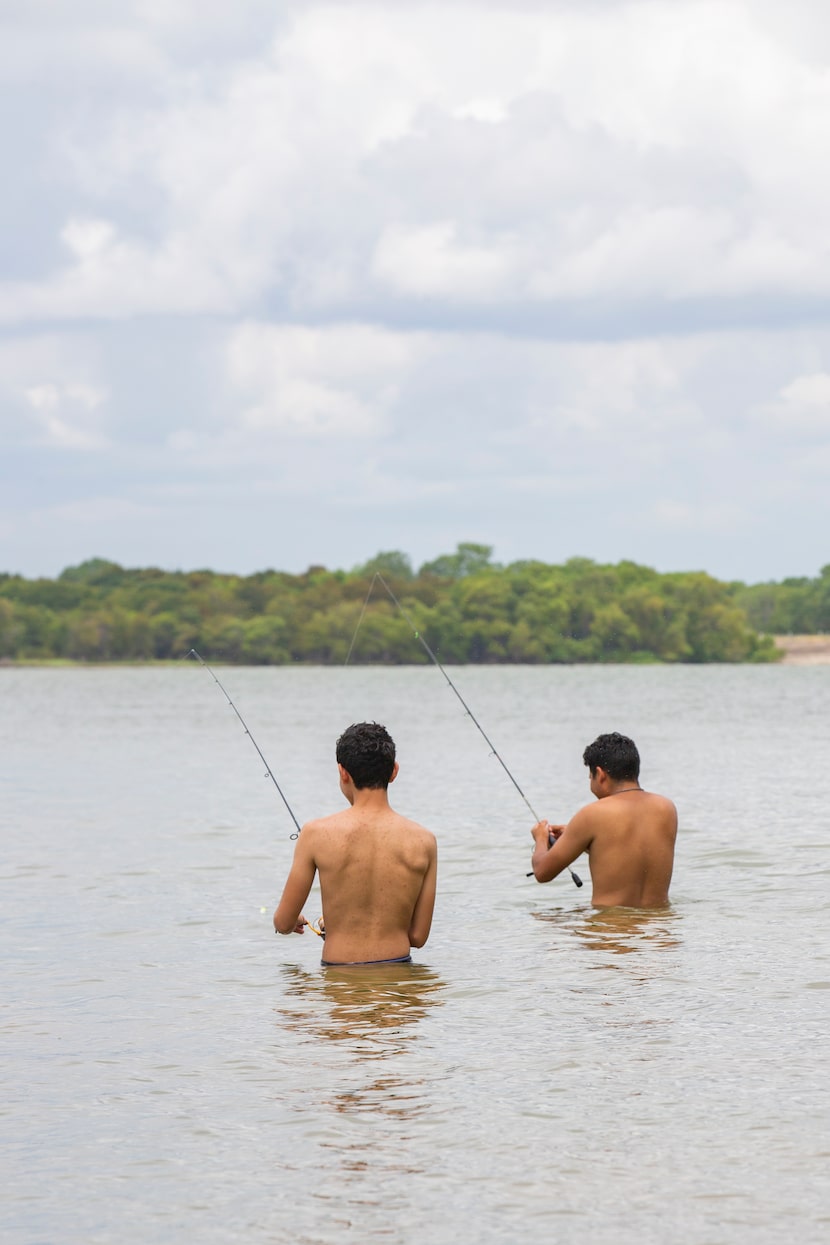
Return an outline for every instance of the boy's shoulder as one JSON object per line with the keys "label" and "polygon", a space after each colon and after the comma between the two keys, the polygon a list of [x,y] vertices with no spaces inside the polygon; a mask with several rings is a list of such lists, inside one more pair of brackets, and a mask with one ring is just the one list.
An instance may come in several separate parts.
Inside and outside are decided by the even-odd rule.
{"label": "boy's shoulder", "polygon": [[302,825],[301,834],[311,837],[324,832],[335,830],[340,826],[349,825],[353,818],[353,813],[351,809],[345,809],[310,820]]}

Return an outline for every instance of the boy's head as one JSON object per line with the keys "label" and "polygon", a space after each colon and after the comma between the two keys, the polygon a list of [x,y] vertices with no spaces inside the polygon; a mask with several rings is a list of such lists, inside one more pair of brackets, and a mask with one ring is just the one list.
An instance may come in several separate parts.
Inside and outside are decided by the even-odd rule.
{"label": "boy's head", "polygon": [[392,778],[396,759],[395,744],[385,727],[378,723],[363,723],[352,724],[342,734],[336,742],[336,760],[349,774],[356,788],[387,788]]}
{"label": "boy's head", "polygon": [[597,767],[601,767],[613,781],[637,781],[639,777],[640,759],[637,747],[631,739],[616,732],[598,736],[596,740],[585,748],[583,758],[585,765],[589,767],[592,776],[596,774]]}

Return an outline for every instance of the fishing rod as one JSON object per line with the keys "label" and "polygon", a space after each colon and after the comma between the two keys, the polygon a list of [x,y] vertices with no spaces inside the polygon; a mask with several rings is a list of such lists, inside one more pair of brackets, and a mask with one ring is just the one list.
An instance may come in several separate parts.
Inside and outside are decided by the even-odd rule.
{"label": "fishing rod", "polygon": [[[510,770],[437,657],[421,634],[380,572],[375,570],[374,575],[346,660],[347,664],[351,654],[357,632],[359,628],[375,583],[379,580],[424,649],[462,705],[465,711],[482,736],[526,805],[537,822],[541,820]],[[576,887],[580,887],[584,884],[581,879],[573,870],[568,868]]]}
{"label": "fishing rod", "polygon": [[266,768],[265,777],[270,777],[296,827],[296,832],[291,833],[290,840],[296,840],[301,830],[300,825],[270,766],[240,712],[225,688],[212,669],[193,647],[187,655],[195,657],[210,675],[221,690],[240,722]]}

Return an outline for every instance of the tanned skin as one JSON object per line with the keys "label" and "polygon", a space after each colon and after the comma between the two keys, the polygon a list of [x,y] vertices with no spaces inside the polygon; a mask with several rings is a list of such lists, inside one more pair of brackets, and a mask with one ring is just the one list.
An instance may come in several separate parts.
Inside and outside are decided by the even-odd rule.
{"label": "tanned skin", "polygon": [[[278,934],[303,933],[307,921],[302,912],[315,876],[319,872],[326,936],[324,956],[327,963],[359,963],[403,957],[425,944],[430,932],[436,891],[437,847],[433,833],[391,809],[386,788],[357,788],[346,769],[338,763],[340,788],[350,808],[304,825],[297,841],[293,863],[273,919]],[[399,764],[395,763],[390,782],[397,776]]]}
{"label": "tanned skin", "polygon": [[[531,863],[537,882],[548,882],[573,863],[583,851],[589,854],[593,888],[592,905],[602,908],[621,906],[644,909],[668,906],[677,830],[677,811],[672,801],[660,795],[644,791],[637,780],[613,780],[600,765],[590,772],[590,788],[597,802],[583,807],[566,825],[553,825],[542,819],[532,829],[535,846]],[[549,847],[549,836],[553,837],[553,845]]]}

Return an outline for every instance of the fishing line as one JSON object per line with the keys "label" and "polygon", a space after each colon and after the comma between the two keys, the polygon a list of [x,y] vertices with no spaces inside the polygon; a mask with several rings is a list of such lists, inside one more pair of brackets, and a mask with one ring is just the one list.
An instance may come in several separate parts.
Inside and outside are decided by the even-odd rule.
{"label": "fishing line", "polygon": [[297,839],[301,829],[300,825],[266,759],[240,712],[225,688],[209,665],[195,649],[191,649],[187,656],[194,656],[211,676],[222,692],[242,725],[266,768],[265,777],[270,777],[296,827],[296,832],[290,834],[291,841]]}
{"label": "fishing line", "polygon": [[377,571],[372,580],[366,597],[363,604],[361,611],[345,660],[344,665],[348,665],[358,633],[364,617],[376,580],[379,577]]}
{"label": "fishing line", "polygon": [[[376,581],[379,580],[424,649],[462,705],[465,711],[488,745],[492,754],[498,761],[536,821],[541,820],[501,756],[435,654],[421,634],[380,572],[376,571],[373,577],[346,659],[347,664],[354,645],[355,639]],[[570,868],[568,869],[577,888],[583,885],[581,878]]]}

